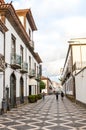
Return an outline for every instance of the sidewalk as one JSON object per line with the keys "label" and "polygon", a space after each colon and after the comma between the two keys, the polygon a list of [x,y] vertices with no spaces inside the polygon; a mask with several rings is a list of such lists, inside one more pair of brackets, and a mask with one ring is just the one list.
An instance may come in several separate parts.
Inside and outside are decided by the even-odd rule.
{"label": "sidewalk", "polygon": [[0,130],[86,130],[86,109],[74,103],[71,103],[68,99],[64,98],[63,102],[60,98],[60,94],[57,102],[55,95],[48,95],[50,96],[46,96],[44,101],[42,100],[41,100],[36,103],[29,104],[18,108],[13,109],[7,113],[3,115],[0,116]]}

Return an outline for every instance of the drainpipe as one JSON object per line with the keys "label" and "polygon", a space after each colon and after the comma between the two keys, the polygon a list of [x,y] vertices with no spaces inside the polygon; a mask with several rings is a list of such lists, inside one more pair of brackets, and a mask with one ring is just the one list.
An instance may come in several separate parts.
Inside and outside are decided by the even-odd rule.
{"label": "drainpipe", "polygon": [[[3,93],[2,106],[2,111],[4,114],[7,110],[7,104],[6,95],[5,82],[5,69],[3,72]],[[4,53],[4,65],[5,63],[5,31],[4,34],[4,45],[3,49]]]}
{"label": "drainpipe", "polygon": [[[27,92],[27,83],[28,77],[27,79],[27,74],[25,75],[26,81],[26,97],[28,97]],[[25,60],[27,64],[27,47],[25,47],[25,53],[26,51],[25,56]]]}

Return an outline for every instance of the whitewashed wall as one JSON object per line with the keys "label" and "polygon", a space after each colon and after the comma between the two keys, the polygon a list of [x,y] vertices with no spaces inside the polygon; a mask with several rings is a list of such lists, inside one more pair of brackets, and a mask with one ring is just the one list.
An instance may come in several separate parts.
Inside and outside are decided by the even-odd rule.
{"label": "whitewashed wall", "polygon": [[[31,32],[31,41],[32,39],[32,30],[28,21],[26,17],[26,31],[29,36],[29,28]],[[24,16],[19,16],[19,18],[23,26],[24,26]]]}
{"label": "whitewashed wall", "polygon": [[19,16],[19,18],[23,26],[24,26],[24,16]]}
{"label": "whitewashed wall", "polygon": [[85,69],[75,76],[75,80],[76,90],[76,100],[80,101],[81,102],[86,104],[86,67]]}
{"label": "whitewashed wall", "polygon": [[77,61],[81,62],[82,59],[82,63],[84,61],[86,61],[86,45],[76,45],[78,46],[74,46],[72,47],[73,55],[73,64]]}
{"label": "whitewashed wall", "polygon": [[0,72],[0,110],[2,108],[2,104],[3,94],[3,74],[4,73]]}
{"label": "whitewashed wall", "polygon": [[32,41],[32,30],[29,23],[27,19],[26,20],[26,31],[29,36],[29,28],[31,32],[31,37],[30,37]]}
{"label": "whitewashed wall", "polygon": [[4,36],[2,32],[0,30],[0,53],[3,54],[4,54]]}
{"label": "whitewashed wall", "polygon": [[[23,56],[24,61],[28,63],[28,72],[29,70],[29,56],[31,56],[32,69],[34,69],[34,63],[36,63],[36,66],[40,66],[39,65],[36,60],[31,53],[26,47],[25,45],[19,36],[11,25],[7,19],[6,20],[6,25],[9,30],[6,35],[6,42],[7,40],[6,45],[6,61],[9,65],[10,64],[10,60],[11,46],[11,34],[13,34],[15,36],[16,40],[16,52],[19,56],[20,54],[20,45],[22,45],[24,49],[24,58]],[[18,98],[20,93],[19,91],[21,89],[19,88],[20,86],[20,78],[22,74],[17,71],[19,70],[15,71],[16,81],[16,87],[17,89],[16,94]],[[5,74],[6,81],[5,86],[11,87],[10,86],[10,76],[13,72],[14,70],[8,67],[7,66],[6,72],[6,76]],[[28,92],[29,90],[28,88],[29,84],[28,80],[29,82],[28,78],[30,78],[26,76],[28,75],[26,74],[23,75],[24,85],[24,96],[28,96]],[[32,89],[33,92],[34,94],[34,90],[32,86],[33,91]],[[37,86],[37,82],[35,85]],[[27,23],[28,25],[28,20]],[[29,25],[28,26],[29,28]]]}
{"label": "whitewashed wall", "polygon": [[[2,108],[2,104],[3,92],[3,72],[0,72],[0,110]],[[0,53],[3,54],[4,54],[4,36],[2,32],[0,30]]]}
{"label": "whitewashed wall", "polygon": [[[25,58],[26,54],[26,46],[25,45],[19,36],[11,25],[7,19],[6,20],[6,25],[9,30],[6,34],[6,53],[5,51],[6,55],[5,53],[6,57],[6,62],[9,64],[10,64],[10,61],[11,57],[10,59],[11,53],[11,34],[13,34],[15,36],[16,40],[16,54],[20,55],[20,45],[22,45],[24,49],[24,58],[23,56],[24,61],[28,62],[26,60],[26,56]],[[22,74],[19,72],[19,70],[16,71],[10,68],[10,66],[8,65],[7,69],[6,67],[5,80],[6,78],[5,86],[11,87],[10,86],[10,76],[14,71],[16,78],[16,87],[17,91],[16,92],[16,96],[19,97],[20,91],[19,93],[20,87],[20,79],[21,75],[23,78],[24,84],[24,96],[27,96],[27,91],[26,93],[28,85],[26,87],[27,82],[26,84],[27,80],[26,82],[26,76],[24,73],[23,77]]]}

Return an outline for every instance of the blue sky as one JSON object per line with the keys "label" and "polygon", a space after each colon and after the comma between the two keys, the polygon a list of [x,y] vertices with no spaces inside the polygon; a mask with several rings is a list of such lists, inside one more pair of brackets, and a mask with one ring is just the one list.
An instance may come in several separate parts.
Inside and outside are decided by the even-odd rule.
{"label": "blue sky", "polygon": [[[32,13],[36,24],[38,29],[35,33],[34,31],[35,50],[36,51],[38,52],[43,62],[43,75],[46,76],[50,77],[53,80],[57,80],[58,77],[60,73],[60,69],[62,68],[64,64],[67,51],[68,47],[68,45],[67,41],[71,39],[72,38],[82,37],[86,37],[86,0],[13,0],[13,4],[15,8],[16,9],[27,8],[31,8]],[[12,0],[6,0],[4,1],[9,3]]]}

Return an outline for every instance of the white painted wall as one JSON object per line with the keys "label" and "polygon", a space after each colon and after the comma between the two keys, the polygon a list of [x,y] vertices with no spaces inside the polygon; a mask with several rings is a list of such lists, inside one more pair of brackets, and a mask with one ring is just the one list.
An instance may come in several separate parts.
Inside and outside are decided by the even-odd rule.
{"label": "white painted wall", "polygon": [[76,92],[76,100],[80,101],[81,102],[86,104],[86,67],[84,70],[75,76]]}
{"label": "white painted wall", "polygon": [[[0,72],[0,110],[2,108],[2,104],[3,92],[3,72]],[[4,52],[4,35],[0,30],[0,52],[3,56]]]}
{"label": "white painted wall", "polygon": [[72,46],[72,50],[73,58],[73,64],[77,61],[81,61],[80,50],[80,46]]}
{"label": "white painted wall", "polygon": [[82,62],[86,61],[86,45],[76,45],[78,46],[74,46],[72,47],[73,55],[73,64],[77,61]]}
{"label": "white painted wall", "polygon": [[4,54],[4,35],[0,30],[0,53],[3,54]]}
{"label": "white painted wall", "polygon": [[82,45],[84,46],[81,46],[82,57],[82,61],[86,61],[86,45]]}
{"label": "white painted wall", "polygon": [[19,16],[19,18],[23,26],[24,26],[24,16]]}
{"label": "white painted wall", "polygon": [[[26,47],[24,42],[21,39],[15,30],[15,29],[7,19],[7,17],[5,23],[5,24],[8,29],[8,31],[6,33],[5,41],[6,43],[5,50],[6,48],[5,53],[5,61],[7,64],[7,68],[5,70],[5,87],[9,87],[9,97],[10,95],[10,77],[13,72],[14,72],[14,73],[16,77],[16,96],[19,97],[20,95],[20,79],[21,75],[23,77],[24,85],[24,96],[28,96],[28,90],[29,92],[28,88],[29,84],[28,79],[29,78],[27,74],[22,75],[19,70],[14,70],[10,67],[11,51],[11,34],[13,34],[16,39],[16,54],[20,55],[20,45],[24,46],[23,47],[24,53],[24,58],[23,56],[24,61],[29,63],[29,56],[31,56],[32,60],[32,67],[34,70],[34,64],[35,62],[38,67],[39,65],[36,60],[31,53]],[[0,75],[0,91],[1,89],[0,94],[0,107],[1,109],[3,94],[3,77],[4,76]],[[4,53],[3,50],[3,38],[4,38],[2,33],[0,31],[0,53],[4,54],[2,53]],[[32,37],[32,30],[29,23],[27,19],[26,20],[26,31],[29,36],[29,28],[31,31],[31,39]],[[32,88],[32,93],[35,94],[35,89],[36,91],[37,89],[37,82],[35,87],[33,85]],[[24,25],[24,17],[21,17],[20,19],[23,25]],[[34,88],[36,87],[36,89]]]}
{"label": "white painted wall", "polygon": [[3,94],[3,74],[4,73],[0,72],[0,110],[2,108],[2,104]]}
{"label": "white painted wall", "polygon": [[[32,30],[28,21],[26,17],[26,31],[29,36],[29,28],[31,32],[31,37],[30,37],[32,41]],[[24,16],[19,16],[19,18],[23,26],[24,26]]]}
{"label": "white painted wall", "polygon": [[[25,60],[28,64],[29,62],[29,56],[31,56],[32,69],[34,69],[34,64],[35,62],[38,67],[39,65],[36,60],[31,53],[26,47],[22,40],[21,39],[12,26],[6,18],[6,25],[9,30],[6,34],[6,42],[7,40],[6,45],[6,61],[9,65],[10,64],[10,60],[11,56],[10,58],[11,48],[11,34],[13,34],[15,36],[16,40],[16,52],[19,56],[20,54],[20,45],[24,46],[23,47],[24,53],[24,58],[23,56],[24,62]],[[18,98],[20,93],[19,91],[21,89],[19,88],[20,86],[20,78],[22,74],[17,70],[16,72],[15,70],[16,79],[16,83],[17,92],[16,94]],[[10,76],[13,72],[14,70],[8,67],[6,70],[6,76],[5,74],[6,81],[5,85],[10,87]],[[24,86],[24,96],[27,96],[28,94],[28,90],[29,92],[28,87],[29,83],[28,80],[28,76],[25,76],[28,74],[24,74],[23,76],[24,84],[25,88]],[[27,24],[29,28],[28,22],[27,20]],[[28,65],[28,71],[29,69],[29,63]],[[38,83],[34,84],[37,85],[37,84]],[[34,91],[33,89],[32,91]]]}
{"label": "white painted wall", "polygon": [[[82,61],[82,63],[85,62],[86,62],[86,44],[85,44],[86,42],[86,41],[82,40],[82,41],[85,45],[80,44],[81,45],[72,45],[72,54],[73,64],[74,66],[75,62],[77,62],[81,63]],[[69,78],[66,82],[66,93],[69,94],[73,94],[73,90],[71,90],[70,91],[71,81]],[[71,55],[71,48],[68,54],[68,56],[64,70],[64,74],[62,75],[65,75],[66,69],[69,65],[68,62],[69,64],[69,58]],[[77,72],[81,71],[79,70],[80,69],[76,70],[76,72],[74,70],[73,74],[77,73]],[[78,44],[80,43],[79,41]],[[71,88],[73,89],[73,87]]]}
{"label": "white painted wall", "polygon": [[29,36],[29,28],[31,32],[31,37],[30,37],[32,41],[32,30],[29,23],[27,19],[26,20],[26,31]]}
{"label": "white painted wall", "polygon": [[[6,62],[9,64],[10,64],[11,54],[11,34],[13,34],[15,36],[16,40],[16,54],[20,55],[20,45],[24,46],[23,47],[24,53],[24,58],[23,56],[24,61],[28,62],[26,60],[26,56],[25,58],[26,54],[26,47],[22,40],[21,39],[12,26],[6,18],[6,25],[9,30],[6,34],[6,53],[5,51],[6,55],[5,53],[6,58]],[[19,93],[20,89],[20,78],[22,75],[19,70],[13,70],[8,64],[8,68],[7,66],[5,76],[6,81],[5,82],[5,86],[8,86],[10,89],[10,76],[13,72],[14,71],[16,78],[16,87],[17,91],[16,92],[16,96],[19,97],[20,95],[20,91]],[[23,75],[24,85],[24,96],[27,96],[27,92],[26,91],[28,86],[26,79],[26,75]],[[25,85],[27,84],[27,86]]]}

